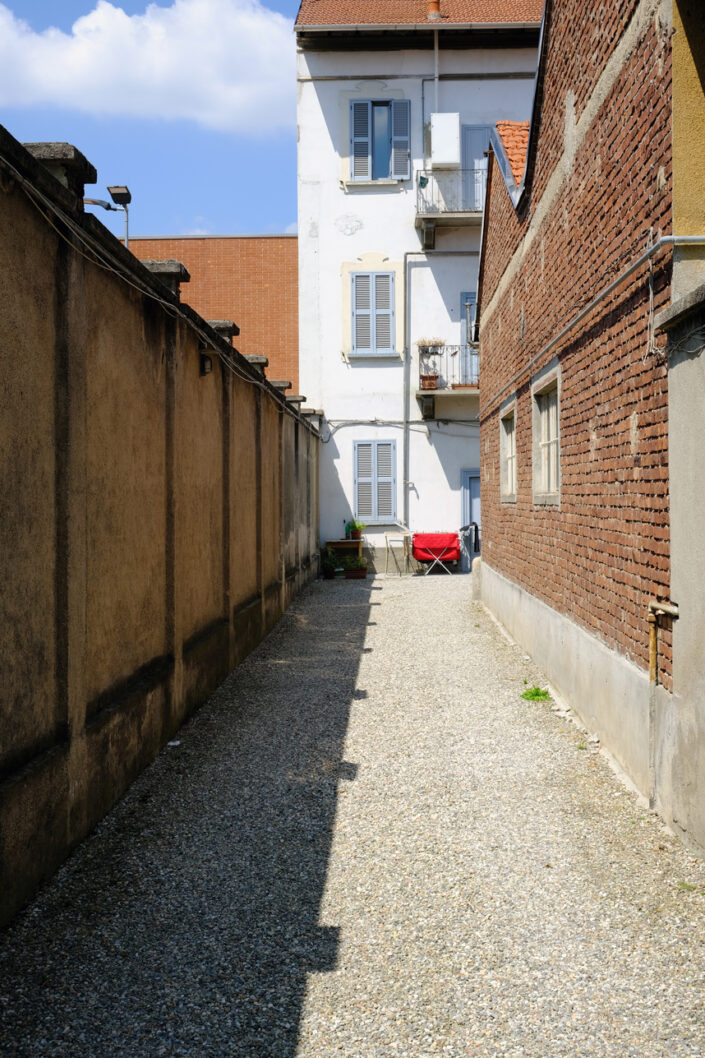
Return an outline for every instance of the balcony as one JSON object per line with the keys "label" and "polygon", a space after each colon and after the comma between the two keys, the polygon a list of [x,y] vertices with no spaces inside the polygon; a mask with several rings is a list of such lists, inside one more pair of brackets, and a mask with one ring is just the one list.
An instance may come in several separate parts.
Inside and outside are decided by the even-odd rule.
{"label": "balcony", "polygon": [[479,356],[477,347],[467,344],[462,345],[424,346],[419,347],[419,393],[432,392],[436,394],[452,393],[459,396],[468,391],[477,393],[479,384]]}
{"label": "balcony", "polygon": [[417,175],[416,227],[422,231],[424,249],[432,249],[435,243],[435,230],[437,226],[480,225],[484,206],[487,172],[485,168],[474,169],[420,170]]}

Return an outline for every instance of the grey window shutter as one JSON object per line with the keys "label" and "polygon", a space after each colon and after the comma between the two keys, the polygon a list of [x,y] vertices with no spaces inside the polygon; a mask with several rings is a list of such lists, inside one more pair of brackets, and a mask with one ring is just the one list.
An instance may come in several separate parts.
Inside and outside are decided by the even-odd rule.
{"label": "grey window shutter", "polygon": [[374,293],[372,282],[372,273],[353,273],[352,278],[352,348],[355,353],[373,352],[374,331],[373,302]]}
{"label": "grey window shutter", "polygon": [[374,348],[376,352],[393,352],[395,347],[394,318],[394,294],[393,273],[373,273],[374,283],[374,301],[375,339]]}
{"label": "grey window shutter", "polygon": [[353,180],[370,180],[372,174],[371,151],[371,101],[351,101],[350,121],[351,129],[351,176]]}
{"label": "grey window shutter", "polygon": [[410,100],[393,100],[391,104],[392,157],[391,166],[391,175],[393,179],[407,180],[410,176]]}
{"label": "grey window shutter", "polygon": [[376,442],[376,472],[376,492],[377,518],[381,520],[394,520],[396,516],[396,497],[395,476],[396,462],[394,441]]}
{"label": "grey window shutter", "polygon": [[355,442],[355,490],[355,516],[361,520],[374,518],[374,447],[372,442]]}

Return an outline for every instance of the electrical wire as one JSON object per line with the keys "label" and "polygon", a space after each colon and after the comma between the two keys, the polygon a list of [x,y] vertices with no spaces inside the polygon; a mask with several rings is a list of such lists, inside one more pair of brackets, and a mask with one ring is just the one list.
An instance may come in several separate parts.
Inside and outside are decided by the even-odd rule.
{"label": "electrical wire", "polygon": [[[181,319],[197,335],[204,345],[213,350],[231,372],[242,380],[280,399],[277,391],[266,382],[252,377],[243,371],[229,355],[216,345],[212,337],[175,305],[161,296],[148,285],[128,275],[125,264],[116,259],[107,248],[99,244],[65,211],[28,181],[18,169],[4,156],[0,154],[0,161],[8,170],[32,205],[55,232],[71,249],[90,263],[114,275],[137,292],[159,304],[171,317]],[[70,239],[52,219],[52,215],[58,218],[74,236],[74,240]],[[301,418],[298,412],[287,405],[285,397],[280,409],[287,408]]]}

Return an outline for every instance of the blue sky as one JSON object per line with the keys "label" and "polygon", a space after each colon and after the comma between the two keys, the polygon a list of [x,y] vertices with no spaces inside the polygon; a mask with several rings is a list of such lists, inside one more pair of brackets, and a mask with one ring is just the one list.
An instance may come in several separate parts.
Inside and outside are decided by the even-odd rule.
{"label": "blue sky", "polygon": [[[130,217],[130,235],[273,233],[296,229],[296,156],[294,44],[291,28],[299,0],[270,0],[266,6],[258,0],[162,0],[159,4],[138,0],[0,0],[0,121],[20,142],[66,140],[79,148],[98,169],[98,183],[85,191],[91,197],[107,198],[106,184],[127,183],[133,195]],[[122,215],[95,208],[94,212],[115,234],[122,235]]]}

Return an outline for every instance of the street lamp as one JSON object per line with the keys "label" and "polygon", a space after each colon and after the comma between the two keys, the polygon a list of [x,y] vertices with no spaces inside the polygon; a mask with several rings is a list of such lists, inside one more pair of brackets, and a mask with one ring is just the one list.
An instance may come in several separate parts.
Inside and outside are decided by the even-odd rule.
{"label": "street lamp", "polygon": [[110,194],[114,204],[112,204],[104,200],[89,198],[84,198],[84,204],[98,205],[107,210],[116,211],[123,211],[125,215],[125,247],[129,248],[128,206],[131,201],[131,194],[127,186],[123,185],[114,185],[107,188]]}

